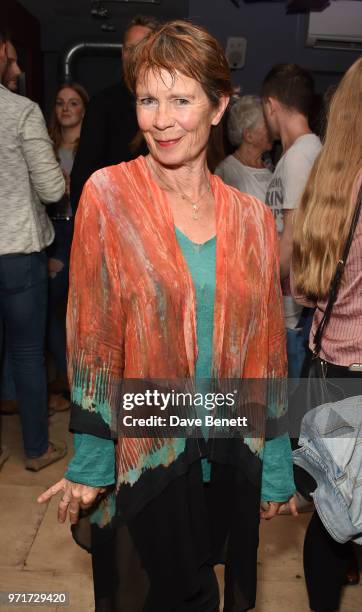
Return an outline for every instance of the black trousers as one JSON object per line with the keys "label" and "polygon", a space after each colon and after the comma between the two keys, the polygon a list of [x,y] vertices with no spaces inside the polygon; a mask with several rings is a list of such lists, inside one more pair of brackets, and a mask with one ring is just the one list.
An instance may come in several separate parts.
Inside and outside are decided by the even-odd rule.
{"label": "black trousers", "polygon": [[[332,538],[324,527],[316,512],[314,512],[306,533],[304,545],[304,570],[310,605],[311,609],[316,612],[333,612],[339,609],[342,590],[347,570],[354,553],[352,543],[340,544]],[[360,383],[357,379],[361,378],[362,372],[352,372],[341,366],[324,362],[326,370],[326,378],[346,379],[345,386],[345,394],[351,396],[360,394]],[[343,389],[343,384],[339,386]]]}
{"label": "black trousers", "polygon": [[211,482],[205,486],[202,481],[201,465],[199,460],[191,466],[188,472],[169,484],[165,490],[150,502],[132,519],[127,524],[116,528],[112,537],[104,542],[93,547],[92,556],[96,612],[219,612],[219,591],[213,565],[225,563],[225,591],[224,612],[242,612],[255,606],[256,582],[256,559],[258,540],[260,490],[248,481],[241,471],[230,466],[213,464]]}
{"label": "black trousers", "polygon": [[219,612],[219,590],[213,566],[209,563],[210,551],[209,525],[202,481],[201,465],[199,460],[191,466],[188,473],[171,482],[164,491],[145,506],[128,524],[116,529],[113,537],[102,545],[95,548],[92,554],[96,612]]}
{"label": "black trousers", "polygon": [[351,543],[341,544],[335,541],[325,529],[317,513],[315,511],[306,532],[304,547],[304,569],[310,604],[311,609],[316,612],[333,612],[339,609],[342,588],[353,551]]}

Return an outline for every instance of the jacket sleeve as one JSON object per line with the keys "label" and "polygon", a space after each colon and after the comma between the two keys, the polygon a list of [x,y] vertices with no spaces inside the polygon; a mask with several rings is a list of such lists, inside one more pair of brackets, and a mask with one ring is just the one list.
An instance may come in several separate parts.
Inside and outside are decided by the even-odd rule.
{"label": "jacket sleeve", "polygon": [[280,267],[278,241],[274,219],[270,216],[268,227],[268,235],[267,239],[270,246],[270,280],[268,300],[268,327],[269,331],[268,376],[273,377],[283,378],[287,376],[287,358],[286,353],[285,330],[284,312],[281,288],[280,273]]}
{"label": "jacket sleeve", "polygon": [[65,191],[65,181],[60,167],[55,156],[52,143],[49,137],[43,116],[39,107],[34,103],[25,109],[20,119],[18,131],[22,149],[29,171],[32,186],[41,201],[45,203],[51,203],[59,201]]}
{"label": "jacket sleeve", "polygon": [[65,478],[74,482],[83,484],[94,487],[109,486],[115,484],[115,448],[113,440],[98,437],[88,434],[79,434],[75,433],[73,438],[74,448],[74,454],[67,467]]}
{"label": "jacket sleeve", "polygon": [[292,453],[290,441],[288,435],[286,434],[265,442],[263,457],[262,481],[261,496],[262,501],[286,502],[296,491],[294,480],[293,469]]}
{"label": "jacket sleeve", "polygon": [[278,252],[278,241],[274,219],[269,228],[269,235],[271,254],[271,278],[269,290],[268,311],[269,344],[268,351],[268,391],[267,408],[266,439],[263,457],[262,486],[261,496],[262,500],[283,502],[289,499],[295,491],[292,456],[289,436],[287,432],[288,426],[287,364],[286,343],[284,313],[280,279],[280,266]]}
{"label": "jacket sleeve", "polygon": [[97,170],[105,166],[105,155],[107,135],[107,114],[106,109],[101,108],[98,99],[96,98],[89,102],[82,125],[80,139],[71,174],[70,191],[70,195],[73,212],[76,212],[83,188],[89,177]]}
{"label": "jacket sleeve", "polygon": [[85,185],[76,218],[70,265],[68,308],[67,313],[67,335],[68,369],[72,400],[71,429],[78,432],[91,434],[106,438],[116,438],[120,392],[123,372],[125,315],[123,311],[120,285],[119,262],[114,254],[113,247],[114,242],[109,226],[106,207],[101,194],[94,185],[92,177]]}
{"label": "jacket sleeve", "polygon": [[269,425],[277,424],[278,429],[271,437],[281,433],[280,428],[282,422],[277,420],[286,415],[287,411],[287,365],[286,342],[284,314],[280,277],[280,268],[278,242],[277,234],[274,220],[270,214],[268,226],[268,235],[267,239],[270,246],[270,267],[271,265],[267,315],[268,317],[268,402],[267,400]]}

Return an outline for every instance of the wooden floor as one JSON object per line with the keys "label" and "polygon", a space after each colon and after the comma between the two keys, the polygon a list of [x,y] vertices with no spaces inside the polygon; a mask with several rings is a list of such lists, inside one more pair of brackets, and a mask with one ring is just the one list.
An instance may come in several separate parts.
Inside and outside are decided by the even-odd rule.
{"label": "wooden floor", "polygon": [[[11,456],[0,473],[0,591],[26,591],[69,592],[70,606],[25,606],[17,607],[0,605],[0,612],[15,610],[33,611],[86,612],[94,611],[90,559],[88,554],[82,550],[73,542],[67,525],[59,525],[56,520],[57,499],[41,507],[36,502],[37,495],[62,476],[69,457],[36,474],[24,470],[19,421],[17,415],[2,418],[3,442],[11,449]],[[301,515],[297,520],[287,516],[282,516],[261,525],[258,568],[259,572],[257,605],[256,612],[308,612],[308,607],[302,569],[302,546],[305,528],[310,515]],[[362,585],[345,589],[341,612],[362,612]],[[67,430],[68,413],[54,414],[50,421],[50,437],[67,439],[71,449],[71,438]],[[222,567],[217,567],[217,573],[222,593]]]}

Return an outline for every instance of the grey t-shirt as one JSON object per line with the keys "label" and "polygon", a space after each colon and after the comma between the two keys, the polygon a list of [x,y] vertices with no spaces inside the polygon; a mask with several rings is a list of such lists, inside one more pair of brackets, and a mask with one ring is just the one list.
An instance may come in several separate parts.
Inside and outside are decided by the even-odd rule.
{"label": "grey t-shirt", "polygon": [[59,156],[60,165],[62,169],[66,174],[66,175],[70,176],[72,170],[74,159],[74,154],[73,150],[62,147],[60,147],[58,151],[58,158]]}
{"label": "grey t-shirt", "polygon": [[[314,134],[306,134],[299,137],[280,159],[276,167],[266,193],[266,203],[272,210],[276,223],[277,229],[279,234],[283,233],[284,223],[284,211],[297,208],[310,174],[313,165],[322,145],[320,139]],[[290,294],[290,292],[283,287],[284,299],[284,307],[286,327],[294,329],[297,325],[303,307],[296,303]]]}
{"label": "grey t-shirt", "polygon": [[74,160],[74,154],[73,150],[64,147],[60,147],[57,152],[60,165],[66,180],[66,190],[61,200],[49,208],[49,215],[53,220],[68,219],[72,218],[72,210],[69,193],[69,188],[70,176]]}

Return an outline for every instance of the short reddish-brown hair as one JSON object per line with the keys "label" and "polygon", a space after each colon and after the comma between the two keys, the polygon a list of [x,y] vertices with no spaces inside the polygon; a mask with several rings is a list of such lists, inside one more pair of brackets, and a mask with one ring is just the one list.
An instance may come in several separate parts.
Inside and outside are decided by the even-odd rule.
{"label": "short reddish-brown hair", "polygon": [[200,83],[211,103],[217,105],[221,96],[226,95],[231,95],[233,90],[231,81],[230,70],[224,52],[220,44],[211,34],[201,27],[183,20],[175,20],[167,23],[138,43],[132,51],[125,67],[125,80],[131,92],[135,95],[137,82],[150,70],[155,71],[165,70],[173,76],[178,72],[194,79]]}

